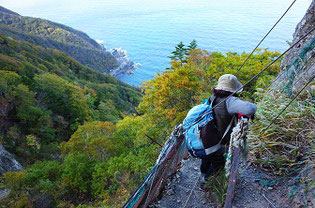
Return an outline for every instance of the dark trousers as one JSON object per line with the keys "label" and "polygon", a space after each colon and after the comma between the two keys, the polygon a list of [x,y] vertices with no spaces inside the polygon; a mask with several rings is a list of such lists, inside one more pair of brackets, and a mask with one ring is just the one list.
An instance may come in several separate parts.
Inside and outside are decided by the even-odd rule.
{"label": "dark trousers", "polygon": [[225,158],[224,156],[225,150],[226,149],[222,148],[216,152],[206,156],[203,156],[201,159],[201,163],[200,170],[203,175],[204,173],[206,177],[209,177],[212,173],[212,172],[221,167],[224,166],[225,162]]}

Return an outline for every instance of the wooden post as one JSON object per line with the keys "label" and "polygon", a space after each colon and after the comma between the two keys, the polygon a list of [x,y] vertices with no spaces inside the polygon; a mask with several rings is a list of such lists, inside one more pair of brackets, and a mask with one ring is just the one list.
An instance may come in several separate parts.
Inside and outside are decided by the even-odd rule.
{"label": "wooden post", "polygon": [[241,149],[242,148],[238,147],[234,149],[234,150],[231,167],[231,170],[229,178],[228,186],[227,191],[224,208],[232,208],[232,204],[234,196],[234,192],[236,184],[237,177],[239,172],[239,166],[241,154]]}

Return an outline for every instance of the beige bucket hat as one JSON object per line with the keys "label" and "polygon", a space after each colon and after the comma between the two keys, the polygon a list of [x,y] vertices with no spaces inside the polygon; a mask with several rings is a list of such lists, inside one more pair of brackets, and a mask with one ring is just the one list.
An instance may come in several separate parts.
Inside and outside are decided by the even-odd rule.
{"label": "beige bucket hat", "polygon": [[220,77],[218,81],[218,85],[214,88],[217,90],[222,90],[234,93],[235,92],[241,92],[243,90],[243,86],[234,75],[230,74],[225,74]]}

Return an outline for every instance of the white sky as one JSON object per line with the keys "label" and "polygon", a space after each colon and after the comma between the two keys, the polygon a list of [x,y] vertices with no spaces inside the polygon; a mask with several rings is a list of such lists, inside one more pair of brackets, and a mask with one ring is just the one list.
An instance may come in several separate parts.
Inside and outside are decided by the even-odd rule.
{"label": "white sky", "polygon": [[[133,6],[149,7],[168,8],[173,8],[178,6],[189,5],[191,6],[196,1],[192,0],[0,0],[0,6],[3,6],[9,9],[17,12],[21,12],[21,14],[24,15],[22,12],[31,10],[33,8],[39,8],[43,6],[47,7],[59,5],[64,8],[73,10],[96,6],[99,4],[105,4],[111,7],[129,7],[131,10]],[[293,0],[274,0],[277,4],[282,3],[285,7],[289,5]],[[204,0],[200,1],[197,1],[199,5],[202,4],[209,4],[216,1],[222,1],[220,0]],[[242,3],[247,2],[245,3],[251,2],[256,5],[257,1],[255,0],[250,1],[246,0],[234,0],[231,2],[235,3],[239,2]],[[296,4],[310,4],[312,0],[297,0]]]}
{"label": "white sky", "polygon": [[97,5],[98,3],[107,4],[111,7],[114,6],[123,6],[130,5],[131,7],[134,5],[149,6],[170,7],[178,5],[187,3],[187,2],[191,3],[195,1],[193,0],[0,0],[0,5],[8,8],[20,10],[39,7],[41,6],[58,5],[58,4],[67,7],[71,6],[71,8],[82,7],[90,7],[91,5],[92,4]]}

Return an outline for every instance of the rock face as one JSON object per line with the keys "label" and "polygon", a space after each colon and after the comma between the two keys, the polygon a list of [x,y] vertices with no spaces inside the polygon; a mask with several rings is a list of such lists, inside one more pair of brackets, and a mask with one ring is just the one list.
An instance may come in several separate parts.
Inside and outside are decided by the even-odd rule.
{"label": "rock face", "polygon": [[21,170],[24,168],[22,166],[19,162],[14,159],[13,155],[6,151],[2,145],[0,145],[0,175],[4,174],[5,172]]}
{"label": "rock face", "polygon": [[[282,72],[280,73],[276,83],[276,85],[280,84],[281,88],[285,88],[287,92],[291,93],[297,91],[302,87],[303,87],[308,80],[315,75],[315,29],[303,40],[292,49],[288,53],[284,58],[281,63]],[[295,31],[293,35],[293,39],[292,44],[296,43],[299,39],[305,35],[315,27],[315,0],[313,0],[304,17],[297,26]]]}
{"label": "rock face", "polygon": [[125,74],[133,74],[136,69],[137,71],[137,66],[141,65],[140,64],[136,64],[128,58],[126,51],[121,49],[122,48],[113,48],[115,49],[111,49],[111,53],[116,59],[118,63],[118,67],[110,71],[110,75],[117,77],[118,75]]}

